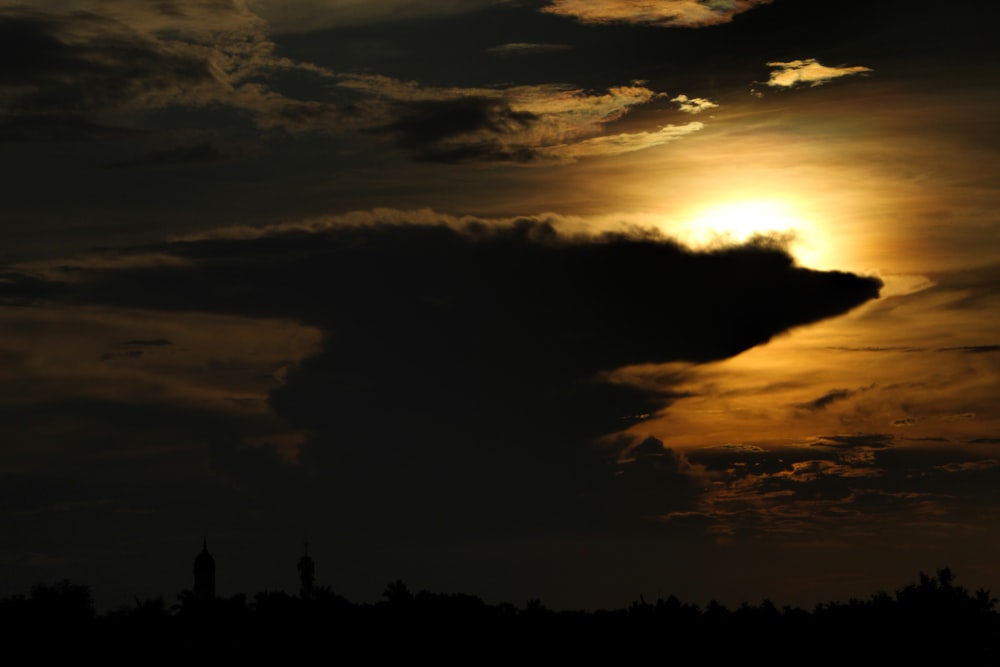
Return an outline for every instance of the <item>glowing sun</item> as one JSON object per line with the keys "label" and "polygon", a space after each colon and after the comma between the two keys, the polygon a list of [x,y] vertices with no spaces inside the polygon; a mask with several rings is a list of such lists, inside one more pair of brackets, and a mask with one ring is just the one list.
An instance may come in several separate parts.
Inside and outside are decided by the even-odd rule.
{"label": "glowing sun", "polygon": [[815,265],[821,259],[815,226],[797,213],[790,203],[772,200],[745,200],[716,204],[696,211],[680,225],[676,232],[682,241],[695,248],[706,248],[745,243],[755,237],[771,238],[784,244],[801,265]]}

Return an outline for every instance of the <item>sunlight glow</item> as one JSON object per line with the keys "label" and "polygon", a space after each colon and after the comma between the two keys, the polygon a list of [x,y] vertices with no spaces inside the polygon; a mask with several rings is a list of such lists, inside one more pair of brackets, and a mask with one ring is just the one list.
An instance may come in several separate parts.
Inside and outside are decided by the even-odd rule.
{"label": "sunlight glow", "polygon": [[713,205],[696,212],[675,230],[676,235],[685,243],[695,248],[710,248],[745,243],[755,237],[766,237],[775,239],[785,245],[799,263],[805,266],[814,266],[820,262],[821,255],[817,229],[812,223],[797,213],[791,204],[775,200],[742,200]]}

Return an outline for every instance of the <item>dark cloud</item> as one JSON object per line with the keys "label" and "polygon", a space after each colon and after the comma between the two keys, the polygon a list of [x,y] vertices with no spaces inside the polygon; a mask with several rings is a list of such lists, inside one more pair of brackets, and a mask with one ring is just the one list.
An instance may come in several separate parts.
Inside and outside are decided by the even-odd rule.
{"label": "dark cloud", "polygon": [[976,345],[974,346],[968,346],[946,347],[938,348],[938,351],[957,351],[969,354],[977,354],[990,353],[1000,351],[1000,345]]}
{"label": "dark cloud", "polygon": [[101,360],[106,361],[118,359],[137,359],[143,356],[143,350],[127,350],[129,351],[115,352],[109,352],[101,355]]}
{"label": "dark cloud", "polygon": [[9,306],[28,306],[34,304],[38,299],[51,298],[61,292],[65,286],[61,283],[31,275],[18,271],[0,269],[0,305]]}
{"label": "dark cloud", "polygon": [[[528,149],[519,160],[516,154],[501,147],[498,137],[523,132],[540,119],[535,114],[524,111],[516,111],[502,101],[475,97],[457,99],[414,103],[398,111],[400,118],[389,124],[370,131],[392,135],[400,147],[416,151],[418,158],[423,160],[445,162],[458,162],[475,159],[488,159],[492,161],[529,161],[533,155]],[[461,137],[469,137],[463,145],[453,146],[448,142]]]}
{"label": "dark cloud", "polygon": [[0,142],[16,142],[20,143],[82,141],[144,134],[143,130],[100,124],[77,115],[68,114],[54,114],[45,116],[19,116],[0,122]]}
{"label": "dark cloud", "polygon": [[815,400],[799,404],[795,407],[806,410],[815,411],[824,409],[835,402],[844,400],[853,396],[856,392],[846,389],[836,389],[828,392]]}
{"label": "dark cloud", "polygon": [[565,369],[581,377],[633,363],[683,360],[701,362],[724,358],[766,341],[786,328],[832,316],[877,296],[881,284],[877,279],[801,268],[781,249],[750,245],[696,254],[656,235],[607,235],[594,238],[566,237],[544,222],[525,220],[511,226],[494,228],[477,223],[462,231],[440,225],[381,225],[337,228],[313,233],[290,231],[252,239],[213,239],[179,242],[142,250],[187,260],[176,264],[92,272],[78,281],[75,298],[153,306],[293,317],[323,327],[340,339],[359,334],[394,343],[385,350],[419,347],[473,364],[497,363]]}
{"label": "dark cloud", "polygon": [[831,346],[826,349],[841,351],[854,352],[895,352],[899,351],[904,352],[925,352],[926,348],[907,346],[887,346],[857,347],[849,347]]}
{"label": "dark cloud", "polygon": [[845,400],[872,389],[874,385],[868,386],[853,390],[849,389],[833,389],[816,399],[806,402],[797,404],[795,407],[801,410],[813,412],[823,410],[835,403]]}
{"label": "dark cloud", "polygon": [[190,146],[183,146],[165,150],[155,151],[127,160],[111,163],[106,166],[114,168],[153,165],[165,165],[210,162],[218,161],[227,157],[225,153],[210,142],[203,142]]}
{"label": "dark cloud", "polygon": [[487,52],[498,56],[527,55],[550,53],[569,50],[573,48],[570,44],[553,44],[516,42],[504,44],[488,48]]}
{"label": "dark cloud", "polygon": [[0,20],[0,84],[4,89],[0,102],[10,113],[47,115],[55,113],[101,111],[144,102],[150,97],[169,95],[184,100],[189,92],[203,86],[213,86],[219,83],[210,62],[195,52],[155,41],[117,21],[86,12],[58,15],[29,12],[8,11]]}
{"label": "dark cloud", "polygon": [[1000,467],[1000,462],[995,459],[985,459],[987,460],[967,461],[955,463],[950,463],[940,466],[939,469],[954,473],[977,472],[986,471]]}
{"label": "dark cloud", "polygon": [[[613,436],[671,401],[669,393],[601,380],[607,371],[630,364],[675,361],[707,362],[732,356],[794,326],[836,315],[877,296],[881,284],[873,278],[800,268],[779,248],[750,245],[697,254],[653,234],[570,237],[535,219],[500,227],[475,222],[460,230],[442,225],[366,225],[306,232],[287,230],[251,238],[220,238],[174,242],[136,250],[177,258],[178,262],[76,270],[64,299],[70,302],[289,318],[320,327],[327,333],[321,352],[289,370],[284,383],[270,393],[270,406],[286,423],[312,434],[299,452],[304,522],[319,523],[364,545],[364,553],[387,553],[414,562],[446,544],[480,545],[501,541],[513,551],[540,540],[654,530],[661,515],[694,512],[704,485],[696,465],[652,439],[629,450],[630,440]],[[244,476],[240,456],[217,457],[218,472],[251,486],[267,483],[268,472]]]}
{"label": "dark cloud", "polygon": [[810,443],[811,447],[838,449],[848,450],[853,449],[883,449],[892,446],[894,436],[890,434],[874,434],[837,435],[823,436]]}
{"label": "dark cloud", "polygon": [[[689,455],[693,466],[700,467],[700,476],[710,483],[695,504],[695,513],[705,521],[708,532],[729,536],[766,534],[788,546],[788,538],[819,537],[823,539],[844,539],[847,546],[859,533],[886,526],[886,519],[922,522],[929,515],[961,524],[970,517],[968,506],[993,516],[997,493],[997,460],[981,458],[972,453],[939,448],[888,447],[889,437],[877,433],[852,436],[831,436],[824,439],[844,446],[823,450],[798,448],[769,451],[733,451],[703,450]],[[676,516],[684,519],[691,511],[680,511]],[[960,496],[967,505],[963,508],[955,499]]]}

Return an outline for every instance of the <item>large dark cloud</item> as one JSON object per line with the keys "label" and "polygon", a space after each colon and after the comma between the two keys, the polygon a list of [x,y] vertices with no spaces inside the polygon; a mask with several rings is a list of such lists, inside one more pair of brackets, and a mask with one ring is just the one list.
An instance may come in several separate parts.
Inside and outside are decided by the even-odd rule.
{"label": "large dark cloud", "polygon": [[[472,554],[499,542],[512,553],[562,541],[592,540],[594,535],[651,535],[663,527],[651,517],[696,510],[702,485],[684,459],[649,439],[618,462],[629,442],[616,434],[667,404],[672,395],[602,380],[602,373],[629,364],[677,361],[706,362],[732,356],[792,327],[838,314],[877,296],[881,284],[873,278],[798,268],[783,250],[758,244],[696,254],[653,234],[569,238],[545,223],[527,220],[510,226],[378,225],[342,227],[316,232],[281,232],[251,239],[221,238],[172,243],[138,250],[172,255],[179,260],[146,268],[69,270],[63,291],[42,289],[26,280],[7,280],[7,291],[80,302],[293,318],[325,330],[323,350],[294,368],[269,400],[280,418],[312,435],[301,451],[295,494],[272,501],[319,531],[332,531],[352,542],[347,550],[358,563],[381,553],[387,568],[420,562],[443,549]],[[251,487],[265,485],[276,462],[248,474],[236,442],[215,459],[220,473]],[[462,578],[459,557],[450,574]]]}
{"label": "large dark cloud", "polygon": [[666,398],[635,387],[597,381],[597,374],[630,364],[675,361],[706,362],[732,356],[794,326],[839,314],[877,295],[881,284],[875,279],[799,268],[782,249],[754,245],[693,254],[665,239],[647,235],[568,239],[543,222],[526,221],[504,228],[472,226],[462,232],[443,225],[381,225],[337,228],[317,233],[287,232],[254,239],[221,239],[180,242],[151,249],[187,260],[185,265],[84,272],[67,298],[121,305],[287,317],[321,327],[328,333],[322,353],[305,361],[271,397],[273,408],[289,422],[317,434],[302,459],[323,469],[360,470],[384,483],[420,488],[422,499],[437,498],[440,512],[458,488],[468,496],[448,512],[469,509],[472,497],[497,499],[496,511],[509,515],[513,495],[526,511],[546,497],[558,504],[583,491],[615,451],[596,457],[591,448],[596,437],[617,432],[661,407]]}

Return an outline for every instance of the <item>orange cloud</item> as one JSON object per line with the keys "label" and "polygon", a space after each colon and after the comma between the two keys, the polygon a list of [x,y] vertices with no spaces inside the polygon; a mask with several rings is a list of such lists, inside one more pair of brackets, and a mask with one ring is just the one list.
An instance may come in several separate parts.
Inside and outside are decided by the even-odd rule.
{"label": "orange cloud", "polygon": [[769,0],[559,0],[555,0],[541,10],[548,13],[570,16],[587,23],[628,23],[656,25],[666,27],[702,27],[729,22],[735,15],[771,1]]}
{"label": "orange cloud", "polygon": [[772,72],[767,84],[768,86],[789,88],[801,85],[806,85],[814,87],[826,83],[830,80],[847,76],[872,72],[871,68],[860,66],[843,66],[829,67],[821,64],[815,59],[807,59],[784,62],[767,62],[768,67],[777,68]]}

